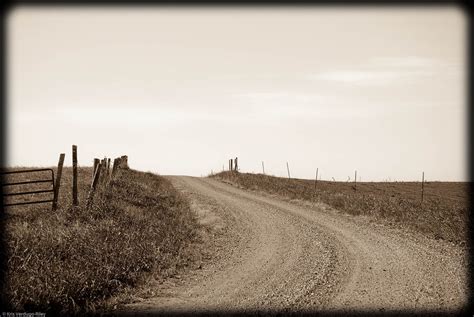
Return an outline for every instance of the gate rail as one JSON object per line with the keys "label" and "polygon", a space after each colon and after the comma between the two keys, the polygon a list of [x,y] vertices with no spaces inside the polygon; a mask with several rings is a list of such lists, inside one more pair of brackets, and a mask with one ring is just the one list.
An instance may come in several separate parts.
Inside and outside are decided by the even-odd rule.
{"label": "gate rail", "polygon": [[0,173],[2,176],[10,174],[30,173],[47,171],[51,172],[51,179],[44,179],[25,181],[14,182],[8,183],[4,182],[4,177],[2,177],[2,189],[7,186],[12,186],[29,184],[38,183],[52,183],[52,189],[44,190],[25,191],[21,192],[9,193],[3,193],[3,199],[8,196],[13,196],[28,195],[42,193],[46,193],[50,192],[53,193],[53,198],[46,200],[40,200],[23,202],[11,203],[3,204],[3,206],[24,205],[30,204],[54,202],[56,198],[55,186],[54,177],[54,173],[53,169],[49,168],[42,168],[38,169],[34,169],[13,171],[6,171],[2,170]]}

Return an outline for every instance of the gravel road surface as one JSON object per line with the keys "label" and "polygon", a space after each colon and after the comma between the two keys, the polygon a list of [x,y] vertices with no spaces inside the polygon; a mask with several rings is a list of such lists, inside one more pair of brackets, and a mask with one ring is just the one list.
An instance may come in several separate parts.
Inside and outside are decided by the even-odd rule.
{"label": "gravel road surface", "polygon": [[163,312],[295,312],[402,312],[453,312],[468,304],[466,251],[448,242],[429,239],[421,235],[375,223],[366,218],[347,215],[321,204],[312,205],[285,201],[276,197],[249,192],[212,179],[181,176],[170,176],[172,183],[190,200],[193,209],[206,229],[202,236],[208,245],[208,257],[203,257],[201,265],[182,277],[178,277],[167,283],[157,286],[157,295],[126,306],[128,312],[152,313]]}

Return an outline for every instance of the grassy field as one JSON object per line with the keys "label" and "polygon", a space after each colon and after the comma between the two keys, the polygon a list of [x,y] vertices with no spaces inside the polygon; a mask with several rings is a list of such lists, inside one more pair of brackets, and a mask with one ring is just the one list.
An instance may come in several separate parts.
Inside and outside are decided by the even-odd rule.
{"label": "grassy field", "polygon": [[289,179],[257,174],[229,172],[222,172],[211,176],[244,188],[278,195],[290,199],[294,199],[323,202],[341,211],[355,215],[367,215],[375,219],[386,221],[416,230],[436,239],[443,239],[456,243],[465,244],[467,240],[468,224],[469,183],[441,182],[425,182],[423,203],[421,203],[421,182],[367,182],[357,183],[357,190],[354,189],[354,183],[318,181],[316,188],[314,180],[294,179]]}
{"label": "grassy field", "polygon": [[168,180],[153,174],[121,169],[108,186],[102,185],[98,191],[91,209],[86,211],[84,207],[92,176],[92,168],[79,168],[79,198],[80,206],[72,208],[72,168],[64,168],[58,211],[51,211],[51,203],[45,204],[6,207],[6,248],[8,260],[5,284],[2,291],[3,301],[7,307],[2,307],[2,311],[38,311],[56,314],[70,314],[99,311],[107,307],[107,299],[141,283],[152,274],[159,280],[179,273],[191,264],[197,256],[199,239],[196,233],[198,224],[185,200],[181,198]]}

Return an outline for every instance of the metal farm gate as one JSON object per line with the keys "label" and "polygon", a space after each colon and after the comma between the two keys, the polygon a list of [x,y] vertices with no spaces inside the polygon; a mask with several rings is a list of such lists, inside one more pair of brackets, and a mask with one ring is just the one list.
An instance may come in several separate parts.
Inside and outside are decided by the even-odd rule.
{"label": "metal farm gate", "polygon": [[[3,195],[2,200],[3,206],[25,205],[29,204],[52,203],[53,209],[57,198],[57,194],[55,190],[54,173],[53,169],[49,168],[41,168],[39,169],[33,169],[13,171],[6,171],[4,170],[0,171],[2,182],[2,191]],[[29,196],[29,198],[33,197],[37,194],[44,194],[46,193],[51,193],[52,197],[48,199],[15,201],[11,202],[5,202],[5,197],[20,197]],[[17,191],[4,190],[21,186],[26,186],[30,184],[40,184],[42,183],[47,184],[47,188],[41,189]],[[19,175],[21,174],[30,174],[29,180],[12,181],[8,182],[6,179],[6,175]],[[37,175],[42,172],[50,172],[50,176],[45,178],[44,174]]]}

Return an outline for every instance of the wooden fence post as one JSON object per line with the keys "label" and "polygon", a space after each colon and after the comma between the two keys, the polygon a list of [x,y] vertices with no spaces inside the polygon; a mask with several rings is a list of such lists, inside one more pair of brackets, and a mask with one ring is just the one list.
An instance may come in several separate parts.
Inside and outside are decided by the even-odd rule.
{"label": "wooden fence post", "polygon": [[355,169],[354,187],[354,190],[356,190],[357,178],[357,172]]}
{"label": "wooden fence post", "polygon": [[316,173],[314,186],[314,190],[316,190],[318,177],[318,169],[317,167]]}
{"label": "wooden fence post", "polygon": [[113,164],[111,176],[113,178],[115,175],[117,168],[118,163],[118,159],[116,157],[113,162]]}
{"label": "wooden fence post", "polygon": [[98,180],[99,180],[102,167],[102,162],[101,162],[95,172],[94,177],[87,199],[86,205],[86,209],[89,209],[91,205],[95,191],[97,186]]}
{"label": "wooden fence post", "polygon": [[262,167],[263,173],[265,176],[264,162],[263,160],[262,162]]}
{"label": "wooden fence post", "polygon": [[107,179],[111,178],[110,177],[110,166],[111,160],[112,159],[108,158],[107,165]]}
{"label": "wooden fence post", "polygon": [[233,159],[230,159],[230,170],[233,171]]}
{"label": "wooden fence post", "polygon": [[108,165],[108,158],[106,157],[104,157],[104,166],[103,181],[106,182],[107,182]]}
{"label": "wooden fence post", "polygon": [[65,155],[64,153],[61,153],[59,159],[56,177],[55,185],[54,190],[54,194],[52,206],[52,210],[56,210],[57,208],[57,204],[59,193],[60,183],[62,174],[62,170],[64,161]]}
{"label": "wooden fence post", "polygon": [[236,156],[235,161],[235,163],[234,170],[238,172],[238,159]]}
{"label": "wooden fence post", "polygon": [[424,194],[424,172],[422,172],[422,177],[421,192],[421,201],[423,204]]}
{"label": "wooden fence post", "polygon": [[290,172],[288,162],[286,162],[287,164],[288,177],[290,180],[291,176],[290,178]]}
{"label": "wooden fence post", "polygon": [[104,159],[102,159],[100,163],[101,171],[99,178],[99,182],[102,184],[104,182],[104,178],[106,169],[106,163],[107,161],[105,156]]}
{"label": "wooden fence post", "polygon": [[78,205],[77,188],[77,147],[76,145],[72,145],[72,154],[73,174],[72,194],[73,202],[73,206],[77,206]]}
{"label": "wooden fence post", "polygon": [[[98,167],[99,169],[103,169],[103,164],[104,160],[102,159],[100,159]],[[94,179],[95,177],[95,172],[94,174]]]}
{"label": "wooden fence post", "polygon": [[96,170],[100,162],[101,161],[97,158],[94,158],[94,163],[93,167],[92,180],[93,180],[95,173]]}
{"label": "wooden fence post", "polygon": [[315,201],[316,189],[317,185],[318,173],[318,167],[316,171],[315,180],[313,194],[313,201]]}

